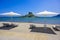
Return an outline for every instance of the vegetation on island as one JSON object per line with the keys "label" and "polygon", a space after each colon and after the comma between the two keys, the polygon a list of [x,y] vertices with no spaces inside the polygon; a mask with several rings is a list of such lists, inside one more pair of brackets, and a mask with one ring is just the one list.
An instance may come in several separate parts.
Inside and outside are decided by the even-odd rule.
{"label": "vegetation on island", "polygon": [[38,17],[36,16],[31,12],[27,12],[29,13],[24,16],[20,16],[25,18],[26,17],[30,18],[31,17]]}

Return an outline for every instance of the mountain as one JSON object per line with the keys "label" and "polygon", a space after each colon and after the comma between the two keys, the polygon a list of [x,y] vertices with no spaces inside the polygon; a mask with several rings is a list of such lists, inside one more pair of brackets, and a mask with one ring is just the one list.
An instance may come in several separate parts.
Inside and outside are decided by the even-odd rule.
{"label": "mountain", "polygon": [[27,12],[29,13],[24,16],[20,16],[25,18],[26,17],[30,18],[34,17],[38,17],[36,16],[31,12]]}
{"label": "mountain", "polygon": [[59,15],[53,17],[60,17],[60,13]]}

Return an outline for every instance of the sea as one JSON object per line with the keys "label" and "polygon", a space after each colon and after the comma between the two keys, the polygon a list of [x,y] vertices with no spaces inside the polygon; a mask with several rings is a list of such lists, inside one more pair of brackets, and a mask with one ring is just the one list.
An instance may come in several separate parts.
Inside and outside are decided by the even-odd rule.
{"label": "sea", "polygon": [[16,17],[0,17],[0,22],[27,22],[36,23],[49,24],[60,24],[60,17],[44,17],[32,18],[28,18]]}

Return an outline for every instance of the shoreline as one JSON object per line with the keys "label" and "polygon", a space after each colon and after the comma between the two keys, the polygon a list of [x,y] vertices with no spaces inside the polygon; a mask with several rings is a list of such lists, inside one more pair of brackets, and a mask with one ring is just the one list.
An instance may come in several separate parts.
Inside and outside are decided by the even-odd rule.
{"label": "shoreline", "polygon": [[[43,23],[32,22],[7,22],[4,21],[0,22],[1,23],[28,23],[39,24],[45,24]],[[51,24],[47,23],[46,25],[60,25],[60,24]]]}

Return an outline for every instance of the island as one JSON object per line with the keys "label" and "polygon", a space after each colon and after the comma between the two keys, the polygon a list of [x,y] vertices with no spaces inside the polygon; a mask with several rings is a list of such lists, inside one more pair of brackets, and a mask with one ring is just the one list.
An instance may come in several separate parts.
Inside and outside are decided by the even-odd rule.
{"label": "island", "polygon": [[38,16],[36,16],[31,12],[27,12],[29,13],[23,16],[19,16],[21,17],[26,18],[36,18],[37,17],[38,19]]}

